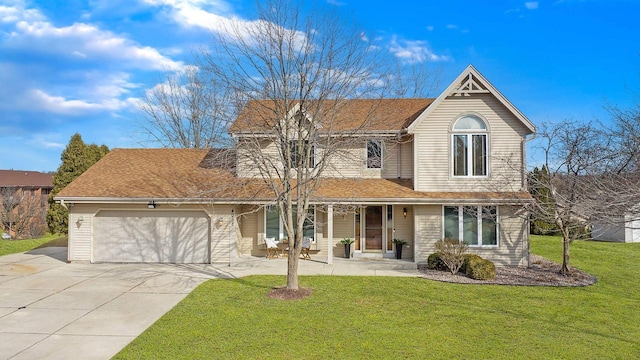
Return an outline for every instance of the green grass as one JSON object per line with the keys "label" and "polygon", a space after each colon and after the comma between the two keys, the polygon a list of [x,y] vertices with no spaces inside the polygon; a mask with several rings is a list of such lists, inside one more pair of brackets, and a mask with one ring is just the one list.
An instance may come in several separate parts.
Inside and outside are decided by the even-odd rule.
{"label": "green grass", "polygon": [[58,234],[46,234],[45,236],[33,239],[17,240],[8,240],[0,239],[0,256],[16,253],[23,252],[37,248],[55,246],[67,246],[67,236],[62,236]]}
{"label": "green grass", "polygon": [[[514,358],[575,359],[637,358],[640,352],[640,244],[618,244],[591,242],[575,242],[572,246],[572,264],[597,276],[600,280],[595,285],[581,288],[563,288],[450,284],[415,278],[357,277],[300,277],[301,286],[313,288],[313,296],[299,301],[270,300],[266,295],[271,288],[285,284],[283,276],[255,276],[232,280],[212,280],[204,283],[115,357],[121,359],[366,359],[463,358],[510,359]],[[531,251],[557,261],[561,260],[561,244],[558,238],[532,236]]]}

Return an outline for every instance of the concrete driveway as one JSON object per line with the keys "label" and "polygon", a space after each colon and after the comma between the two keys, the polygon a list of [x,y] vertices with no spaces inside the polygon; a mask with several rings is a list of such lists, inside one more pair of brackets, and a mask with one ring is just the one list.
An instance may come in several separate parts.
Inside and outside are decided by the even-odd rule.
{"label": "concrete driveway", "polygon": [[206,267],[171,265],[66,263],[67,248],[53,247],[0,257],[0,359],[109,359],[179,302],[205,279],[228,276]]}
{"label": "concrete driveway", "polygon": [[[213,278],[233,278],[256,274],[267,275],[285,275],[287,270],[286,258],[270,260],[253,257],[234,260],[232,264],[204,265],[140,264],[110,264],[66,263],[67,247],[49,247],[0,257],[0,359],[109,359],[171,309],[203,281]],[[418,276],[415,263],[409,261],[333,258],[333,264],[327,264],[324,258],[307,261],[300,261],[299,275]]]}

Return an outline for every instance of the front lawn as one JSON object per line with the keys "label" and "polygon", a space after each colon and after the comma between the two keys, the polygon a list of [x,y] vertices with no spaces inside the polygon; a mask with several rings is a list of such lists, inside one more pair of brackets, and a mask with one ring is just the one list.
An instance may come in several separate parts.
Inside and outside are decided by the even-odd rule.
{"label": "front lawn", "polygon": [[[191,359],[310,359],[517,358],[636,358],[640,352],[640,244],[618,244],[591,242],[577,242],[572,245],[572,264],[597,276],[599,280],[595,285],[582,288],[566,288],[447,284],[419,278],[341,277],[311,276],[301,278],[301,286],[313,288],[313,296],[299,301],[280,301],[266,296],[270,288],[285,284],[284,276],[255,276],[232,280],[211,280],[203,284],[115,357],[121,359],[142,358]],[[532,236],[531,251],[556,261],[561,260],[561,244],[558,238]]]}
{"label": "front lawn", "polygon": [[60,246],[67,246],[67,235],[51,234],[46,234],[45,236],[33,239],[17,240],[8,240],[0,239],[0,256],[16,253],[23,252],[41,247]]}

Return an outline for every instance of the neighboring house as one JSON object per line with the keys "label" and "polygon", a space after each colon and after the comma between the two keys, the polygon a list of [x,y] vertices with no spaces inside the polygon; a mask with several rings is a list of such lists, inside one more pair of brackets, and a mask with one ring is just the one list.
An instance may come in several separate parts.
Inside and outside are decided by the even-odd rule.
{"label": "neighboring house", "polygon": [[[318,183],[304,236],[312,238],[311,255],[323,257],[343,256],[343,247],[339,241],[345,237],[354,238],[355,257],[393,257],[393,238],[406,239],[410,245],[403,252],[403,259],[422,262],[435,250],[434,242],[445,237],[459,238],[470,244],[469,250],[500,265],[524,266],[528,264],[528,218],[523,204],[531,201],[525,178],[525,147],[528,136],[535,133],[535,126],[473,67],[469,66],[436,99],[347,100],[343,110],[345,128],[356,126],[373,102],[386,117],[377,127],[359,135],[360,140],[348,149],[349,157],[335,162]],[[266,102],[251,101],[230,129],[238,147],[227,159],[235,164],[233,171],[217,167],[209,161],[221,150],[167,149],[115,149],[62,190],[55,199],[70,208],[68,260],[102,262],[159,262],[202,263],[228,261],[237,257],[266,255],[264,238],[282,239],[284,232],[268,188],[253,166],[241,160],[252,135],[247,130],[253,116]],[[274,144],[265,136],[262,143],[264,151],[274,151]],[[304,114],[304,108],[290,116]]]}
{"label": "neighboring house", "polygon": [[44,230],[46,212],[48,208],[48,197],[53,187],[53,174],[30,171],[8,170],[0,170],[0,217],[2,220],[4,231],[9,234],[13,238],[21,238],[41,235]]}
{"label": "neighboring house", "polygon": [[640,242],[640,219],[637,214],[629,214],[623,217],[613,218],[609,218],[598,221],[594,221],[592,227],[592,233],[591,237],[595,240],[632,243],[635,242]]}

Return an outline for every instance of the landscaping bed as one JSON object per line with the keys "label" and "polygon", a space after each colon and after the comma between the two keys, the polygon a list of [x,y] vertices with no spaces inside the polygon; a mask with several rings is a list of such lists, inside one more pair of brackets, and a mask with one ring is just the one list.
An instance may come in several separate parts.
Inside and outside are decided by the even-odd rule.
{"label": "landscaping bed", "polygon": [[448,271],[435,270],[429,269],[425,266],[419,266],[419,270],[424,278],[439,281],[454,283],[479,284],[518,285],[531,286],[586,286],[591,285],[597,282],[597,277],[572,267],[570,275],[564,275],[560,273],[561,265],[544,258],[538,255],[530,254],[531,266],[527,268],[523,267],[496,267],[496,275],[495,279],[489,280],[476,280],[471,278],[460,272],[455,275]]}

